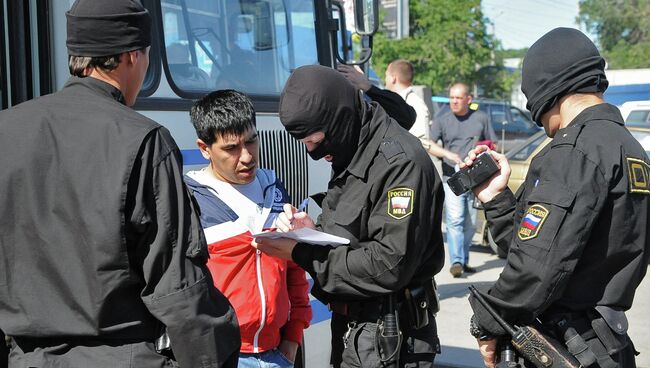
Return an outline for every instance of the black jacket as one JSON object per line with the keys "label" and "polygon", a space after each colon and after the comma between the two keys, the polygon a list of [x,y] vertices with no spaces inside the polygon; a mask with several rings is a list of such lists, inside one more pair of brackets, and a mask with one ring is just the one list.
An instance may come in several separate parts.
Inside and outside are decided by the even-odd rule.
{"label": "black jacket", "polygon": [[50,342],[85,339],[114,346],[122,341],[153,341],[160,332],[161,322],[166,325],[176,357],[183,367],[218,367],[239,348],[239,330],[234,311],[225,298],[214,287],[206,266],[207,250],[196,209],[182,181],[182,162],[178,148],[166,129],[124,105],[121,93],[114,87],[97,79],[72,77],[62,91],[20,105],[0,113],[0,193],[0,326],[7,335],[22,339],[46,339]]}
{"label": "black jacket", "polygon": [[411,106],[398,94],[387,89],[381,89],[373,85],[369,90],[365,92],[368,97],[379,104],[391,118],[395,119],[400,126],[407,130],[411,129],[416,120],[417,116],[415,109]]}
{"label": "black jacket", "polygon": [[375,103],[365,105],[358,149],[351,162],[341,173],[330,180],[327,193],[322,202],[322,213],[316,225],[323,231],[350,239],[351,245],[336,248],[299,244],[295,247],[292,255],[295,262],[309,272],[314,280],[313,294],[324,302],[362,300],[398,291],[410,285],[419,285],[432,278],[444,265],[444,250],[440,225],[443,196],[441,181],[430,159],[421,146],[420,141],[397,124]]}
{"label": "black jacket", "polygon": [[[551,142],[532,160],[525,182],[514,196],[510,191],[503,192],[485,205],[486,215],[491,232],[500,246],[510,248],[506,265],[499,278],[489,291],[489,300],[510,323],[528,324],[548,311],[585,311],[600,305],[623,311],[631,307],[635,290],[645,275],[650,253],[650,239],[648,235],[650,202],[650,162],[644,150],[624,126],[617,108],[606,103],[585,109],[565,128],[558,131]],[[479,307],[474,309],[480,325],[495,335],[505,332]]]}

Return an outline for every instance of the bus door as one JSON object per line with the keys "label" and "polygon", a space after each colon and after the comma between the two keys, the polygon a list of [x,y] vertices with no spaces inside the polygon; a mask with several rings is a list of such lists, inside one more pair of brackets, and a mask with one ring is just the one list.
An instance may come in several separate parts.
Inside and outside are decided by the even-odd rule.
{"label": "bus door", "polygon": [[0,10],[0,101],[2,109],[12,106],[52,91],[51,52],[49,33],[50,13],[50,0],[26,0],[22,1],[2,0]]}

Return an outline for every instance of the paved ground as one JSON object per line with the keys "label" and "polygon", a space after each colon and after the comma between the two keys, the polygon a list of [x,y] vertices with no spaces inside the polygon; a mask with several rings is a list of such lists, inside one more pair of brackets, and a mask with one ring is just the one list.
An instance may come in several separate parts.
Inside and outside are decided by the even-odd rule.
{"label": "paved ground", "polygon": [[[469,335],[468,328],[468,322],[472,312],[467,301],[469,285],[488,285],[497,279],[505,262],[481,248],[472,247],[470,263],[481,271],[476,274],[454,279],[448,271],[450,265],[446,264],[444,270],[436,277],[441,298],[441,309],[437,319],[439,333],[442,345],[442,354],[436,358],[436,367],[482,367],[482,361],[478,352],[474,338]],[[650,275],[644,281],[636,292],[636,297],[633,308],[628,314],[630,325],[629,333],[641,355],[637,356],[637,368],[650,368]]]}

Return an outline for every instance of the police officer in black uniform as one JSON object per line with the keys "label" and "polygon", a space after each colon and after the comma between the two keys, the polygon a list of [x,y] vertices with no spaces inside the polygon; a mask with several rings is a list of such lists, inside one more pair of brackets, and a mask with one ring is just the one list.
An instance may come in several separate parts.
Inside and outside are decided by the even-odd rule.
{"label": "police officer in black uniform", "polygon": [[[206,263],[207,248],[195,206],[183,183],[182,161],[178,148],[167,129],[132,110],[147,69],[151,22],[149,14],[137,0],[77,0],[67,14],[67,42],[72,76],[61,91],[20,105],[0,113],[0,207],[3,212],[0,218],[0,329],[11,338],[10,367],[154,367],[236,367],[240,340],[236,315],[225,297],[214,288]],[[176,361],[157,351],[154,343],[166,327]]]}
{"label": "police officer in black uniform", "polygon": [[[416,367],[432,367],[435,354],[439,349],[432,307],[436,300],[431,280],[444,264],[444,252],[440,225],[443,196],[441,181],[420,142],[390,118],[376,102],[367,103],[359,92],[337,71],[321,66],[304,66],[293,72],[283,91],[280,103],[280,119],[289,133],[306,145],[309,155],[316,160],[325,158],[332,163],[333,174],[321,203],[322,213],[316,225],[304,214],[287,204],[280,228],[284,231],[307,226],[349,239],[349,246],[316,246],[285,239],[262,239],[257,245],[259,249],[272,255],[293,260],[312,275],[314,282],[312,294],[332,308],[332,363],[334,367],[379,367],[383,359],[383,366]],[[396,310],[401,334],[396,340],[384,341],[379,337],[390,335],[390,321]]]}
{"label": "police officer in black uniform", "polygon": [[[522,74],[522,89],[528,99],[527,107],[535,120],[553,139],[533,160],[524,183],[515,195],[506,187],[511,168],[504,156],[491,152],[502,170],[487,183],[476,189],[475,193],[484,204],[488,224],[499,246],[509,248],[507,263],[498,280],[485,294],[486,298],[508,322],[518,325],[536,324],[544,333],[566,343],[568,349],[584,367],[634,367],[634,347],[626,332],[628,325],[625,313],[632,305],[635,290],[646,273],[650,249],[648,234],[650,202],[650,162],[644,150],[626,129],[618,109],[604,102],[602,94],[608,85],[604,72],[605,63],[592,42],[577,29],[559,28],[548,32],[531,47],[524,58]],[[473,297],[469,299],[474,311],[471,330],[477,338],[487,367],[495,364],[495,338],[506,333]],[[465,163],[469,164],[487,147],[480,147],[472,152]]]}

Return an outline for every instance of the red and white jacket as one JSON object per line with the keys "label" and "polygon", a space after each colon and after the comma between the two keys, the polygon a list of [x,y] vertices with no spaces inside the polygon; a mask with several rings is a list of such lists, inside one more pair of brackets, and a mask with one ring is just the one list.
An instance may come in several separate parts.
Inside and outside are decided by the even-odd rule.
{"label": "red and white jacket", "polygon": [[[282,339],[302,343],[303,329],[308,327],[312,317],[312,312],[308,297],[309,287],[304,270],[291,261],[286,261],[269,256],[258,251],[251,245],[252,237],[249,229],[238,217],[228,204],[233,198],[225,193],[219,193],[207,184],[206,173],[201,171],[193,171],[185,174],[185,181],[199,204],[202,224],[208,245],[209,255],[208,265],[216,287],[227,297],[234,308],[240,325],[242,343],[240,352],[253,353],[266,351],[278,347]],[[264,206],[260,215],[264,221],[263,230],[274,229],[278,214],[282,212],[283,204],[289,202],[288,194],[273,172],[269,170],[257,169],[257,177],[263,189],[264,197]]]}

